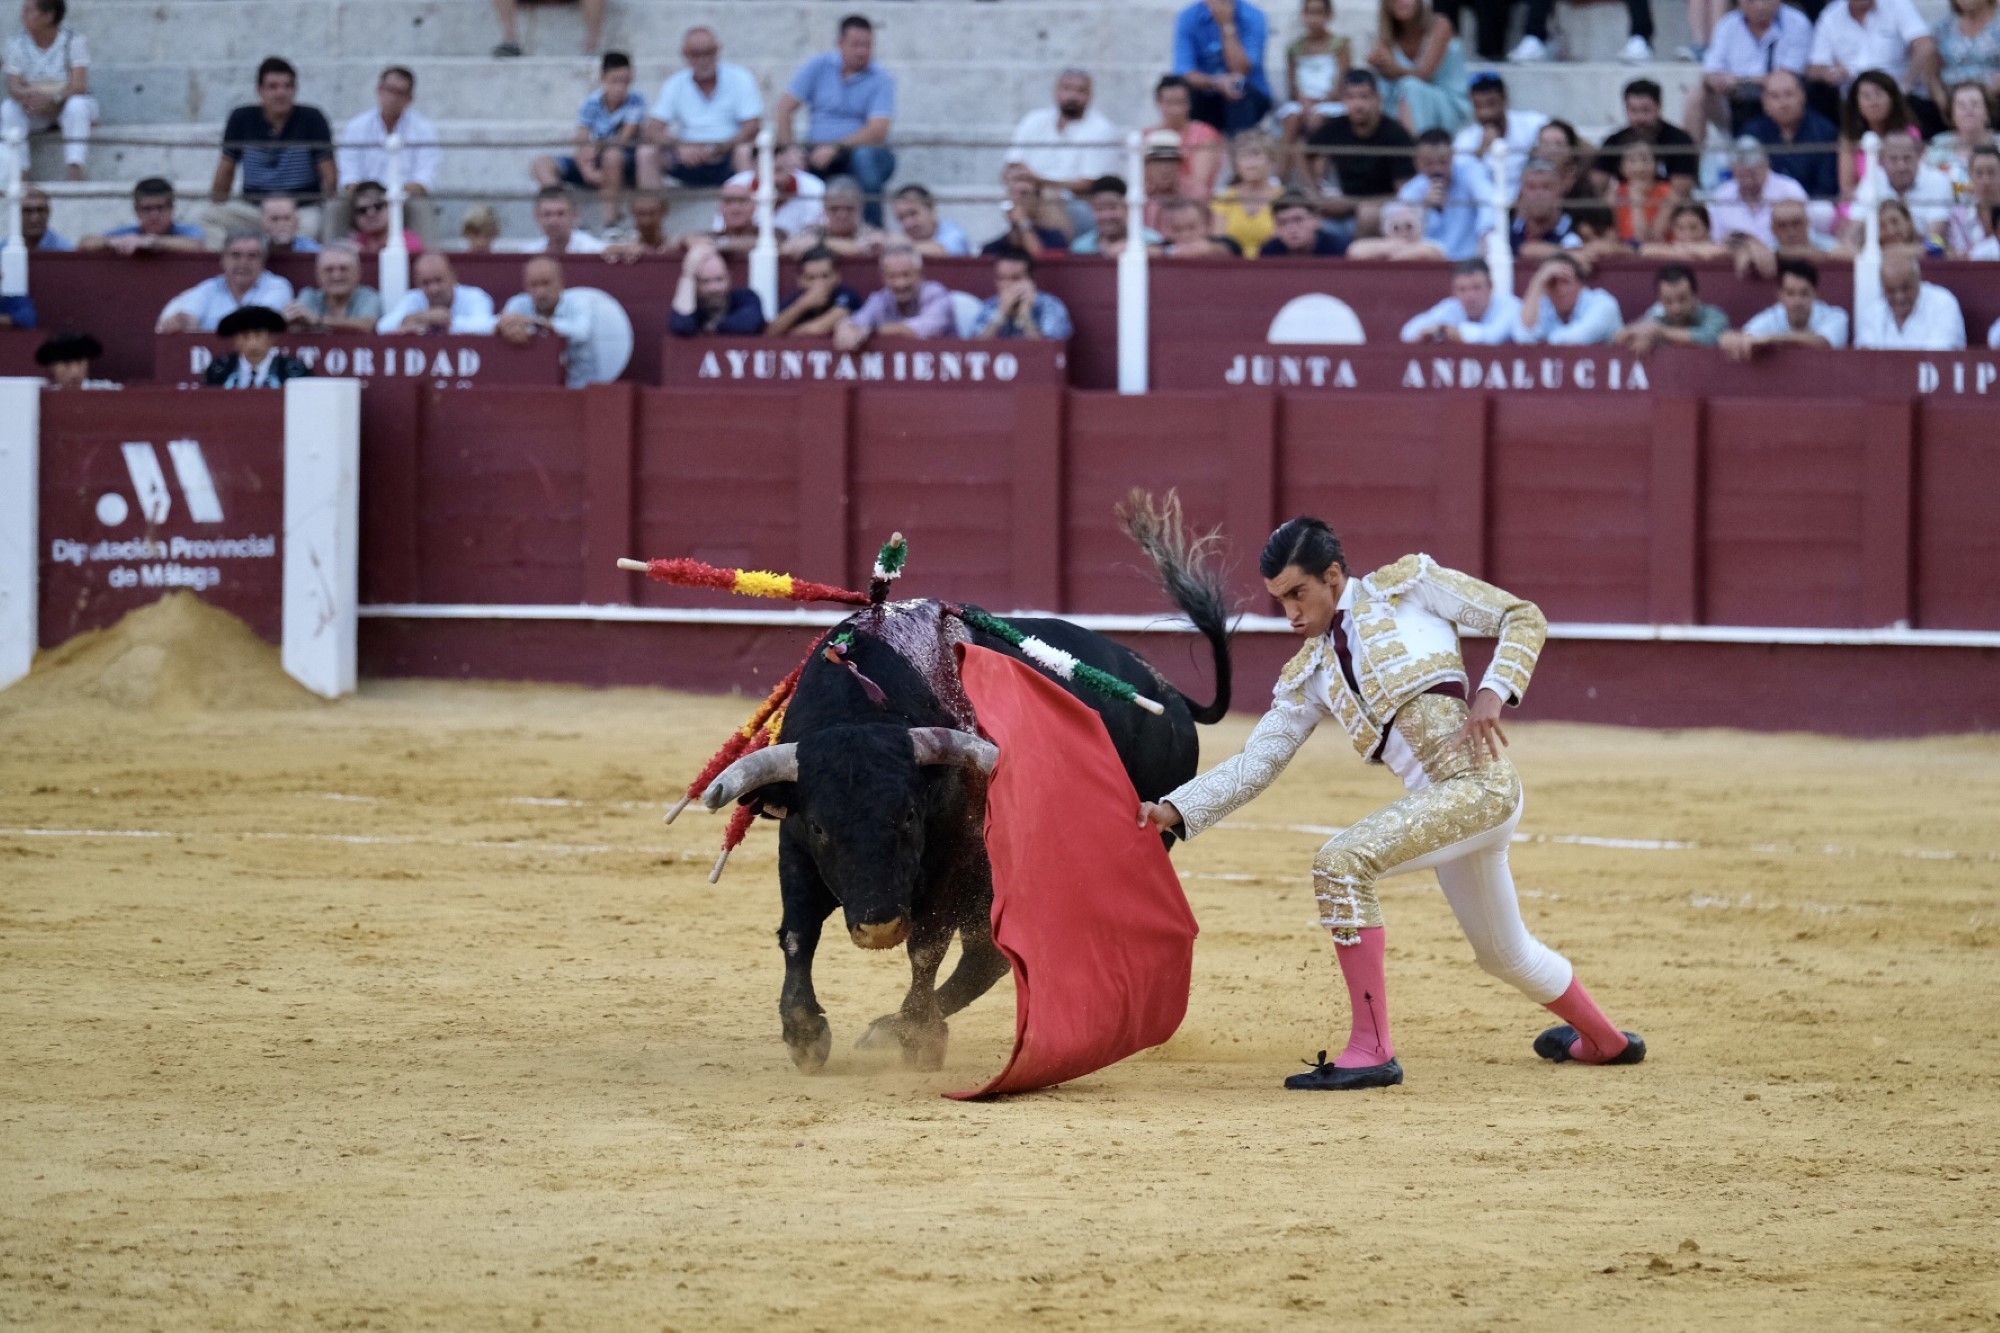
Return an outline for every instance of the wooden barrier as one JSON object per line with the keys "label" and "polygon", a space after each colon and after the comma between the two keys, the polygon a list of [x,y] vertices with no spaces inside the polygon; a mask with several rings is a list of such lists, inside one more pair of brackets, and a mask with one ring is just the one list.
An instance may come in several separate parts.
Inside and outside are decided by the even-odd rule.
{"label": "wooden barrier", "polygon": [[[407,378],[453,388],[494,385],[564,385],[561,343],[553,337],[539,337],[523,345],[490,336],[321,334],[289,334],[278,340],[277,349],[300,358],[320,376],[357,378],[366,382]],[[155,334],[153,379],[161,383],[199,383],[211,362],[231,352],[228,340],[209,334]]]}

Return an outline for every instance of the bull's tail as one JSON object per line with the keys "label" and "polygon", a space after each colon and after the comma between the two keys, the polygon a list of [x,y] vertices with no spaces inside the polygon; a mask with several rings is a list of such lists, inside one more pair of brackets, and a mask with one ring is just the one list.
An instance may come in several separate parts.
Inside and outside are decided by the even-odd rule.
{"label": "bull's tail", "polygon": [[1215,696],[1205,708],[1188,701],[1194,722],[1207,724],[1219,721],[1227,713],[1231,692],[1230,631],[1224,586],[1212,559],[1220,543],[1219,530],[1189,536],[1177,492],[1169,490],[1163,502],[1144,490],[1135,489],[1115,511],[1124,529],[1149,559],[1168,596],[1210,643],[1214,656]]}

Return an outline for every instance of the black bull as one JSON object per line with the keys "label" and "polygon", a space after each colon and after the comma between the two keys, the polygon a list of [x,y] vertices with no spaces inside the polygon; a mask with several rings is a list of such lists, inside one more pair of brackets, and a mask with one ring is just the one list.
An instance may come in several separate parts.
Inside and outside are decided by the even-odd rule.
{"label": "black bull", "polygon": [[[782,917],[778,933],[786,970],[779,1006],[784,1039],[798,1068],[816,1072],[828,1057],[832,1035],[810,974],[823,923],[838,906],[854,943],[865,948],[890,948],[907,940],[913,982],[899,1011],[876,1020],[860,1040],[864,1046],[897,1041],[907,1064],[933,1070],[944,1060],[948,1016],[969,1005],[1010,970],[991,936],[992,879],[983,836],[987,777],[998,754],[994,746],[965,730],[954,671],[944,682],[867,629],[872,612],[863,612],[828,634],[827,643],[854,628],[844,664],[815,651],[803,673],[777,744],[736,762],[704,794],[710,808],[745,799],[778,819]],[[1160,717],[1071,685],[1071,692],[1098,712],[1140,798],[1155,800],[1197,772],[1196,724],[1217,721],[1227,709],[1229,684],[1227,632],[1219,587],[1202,577],[1167,579],[1169,592],[1213,646],[1217,687],[1215,700],[1197,709],[1132,650],[1060,619],[1022,619],[1018,627],[1129,683],[1166,706]],[[935,981],[954,932],[961,938],[960,962],[941,986]],[[1019,658],[1023,654],[1004,642],[974,630],[971,642]],[[876,700],[857,674],[880,688]]]}

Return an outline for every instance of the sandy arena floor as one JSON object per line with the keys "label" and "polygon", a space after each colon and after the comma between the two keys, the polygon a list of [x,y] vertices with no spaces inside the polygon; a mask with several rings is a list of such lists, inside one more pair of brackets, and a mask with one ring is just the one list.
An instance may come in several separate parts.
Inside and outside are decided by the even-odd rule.
{"label": "sandy arena floor", "polygon": [[[941,1100],[999,1066],[1013,1026],[1007,983],[955,1023],[946,1070],[921,1076],[849,1049],[865,1022],[901,997],[906,964],[828,939],[817,975],[836,1032],[834,1061],[817,1079],[795,1074],[778,1039],[774,836],[758,828],[719,887],[704,883],[721,821],[697,813],[663,829],[658,812],[746,705],[646,693],[393,682],[340,705],[177,710],[0,695],[0,1325],[50,1327],[1269,1327],[1292,1315],[1418,1327],[1987,1326],[2000,1319],[1996,947],[2000,942],[2000,738],[1873,744],[1717,733],[1665,735],[1526,723],[1513,732],[1530,804],[1515,862],[1530,920],[1654,1052],[1638,1069],[1550,1068],[1528,1050],[1545,1015],[1477,970],[1429,876],[1389,884],[1392,991],[1407,1084],[1383,1093],[1308,1096],[1277,1087],[1335,1029],[1337,976],[1303,876],[1319,834],[1393,796],[1393,780],[1321,737],[1271,796],[1177,857],[1202,928],[1190,1018],[1170,1045],[1065,1088],[997,1105]],[[1236,721],[1207,734],[1211,761],[1245,734]]]}

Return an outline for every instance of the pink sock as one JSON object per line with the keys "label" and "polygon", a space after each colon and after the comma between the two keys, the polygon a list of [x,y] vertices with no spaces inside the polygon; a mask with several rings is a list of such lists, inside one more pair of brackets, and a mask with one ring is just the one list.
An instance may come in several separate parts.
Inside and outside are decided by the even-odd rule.
{"label": "pink sock", "polygon": [[1624,1035],[1601,1010],[1580,981],[1573,976],[1570,986],[1560,997],[1544,1006],[1575,1028],[1579,1035],[1570,1048],[1571,1059],[1583,1063],[1602,1063],[1618,1055],[1628,1044]]}
{"label": "pink sock", "polygon": [[1336,946],[1336,954],[1350,999],[1351,1025],[1349,1043],[1333,1063],[1339,1068],[1359,1068],[1384,1064],[1395,1057],[1385,988],[1385,928],[1360,928],[1358,944]]}

